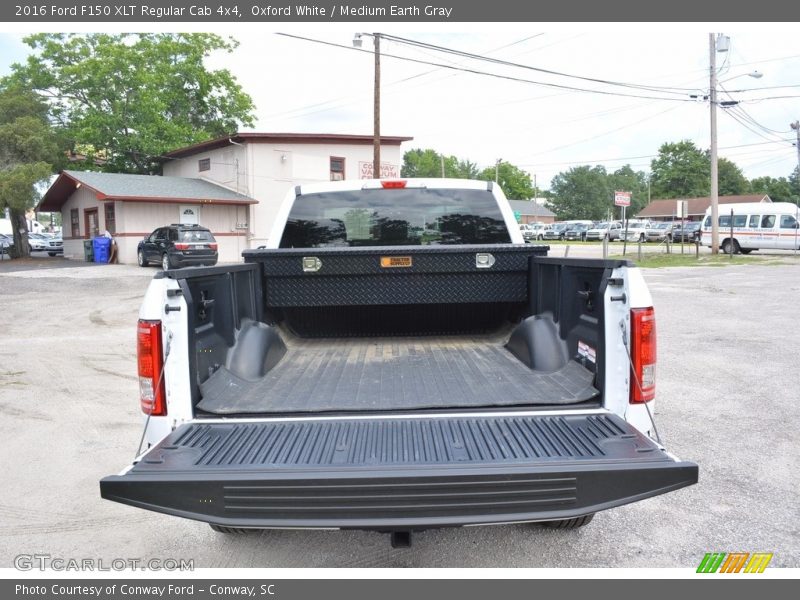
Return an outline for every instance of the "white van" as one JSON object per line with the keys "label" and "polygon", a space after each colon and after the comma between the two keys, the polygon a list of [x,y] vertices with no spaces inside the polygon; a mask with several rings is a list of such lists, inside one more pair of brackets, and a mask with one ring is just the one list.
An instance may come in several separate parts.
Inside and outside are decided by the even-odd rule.
{"label": "white van", "polygon": [[[726,253],[740,253],[747,254],[754,250],[763,249],[800,249],[800,232],[798,228],[798,215],[800,208],[793,203],[739,203],[719,205],[719,238],[720,248]],[[711,215],[711,207],[708,207],[701,229],[701,245],[711,246],[712,238]],[[733,228],[733,234],[731,237],[731,224]],[[731,223],[731,212],[734,216]]]}

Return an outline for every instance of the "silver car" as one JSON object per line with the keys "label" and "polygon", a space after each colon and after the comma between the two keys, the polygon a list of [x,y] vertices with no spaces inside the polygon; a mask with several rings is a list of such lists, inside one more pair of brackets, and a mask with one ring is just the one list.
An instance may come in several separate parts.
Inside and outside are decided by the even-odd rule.
{"label": "silver car", "polygon": [[601,240],[606,238],[610,241],[612,241],[620,238],[623,229],[621,224],[617,222],[602,222],[590,229],[586,233],[586,240]]}
{"label": "silver car", "polygon": [[53,238],[48,241],[48,246],[47,250],[49,256],[56,256],[56,254],[63,254],[63,238],[59,237],[57,238]]}
{"label": "silver car", "polygon": [[31,252],[38,251],[47,251],[49,246],[49,239],[44,236],[40,234],[34,233],[28,233],[28,241],[30,248]]}

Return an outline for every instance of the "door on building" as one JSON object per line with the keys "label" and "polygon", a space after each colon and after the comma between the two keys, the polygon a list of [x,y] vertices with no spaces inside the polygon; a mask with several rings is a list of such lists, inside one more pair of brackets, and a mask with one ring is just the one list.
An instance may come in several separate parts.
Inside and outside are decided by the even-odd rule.
{"label": "door on building", "polygon": [[199,225],[199,206],[189,205],[179,205],[180,216],[179,223],[184,224],[190,224]]}
{"label": "door on building", "polygon": [[84,209],[85,231],[88,238],[91,239],[99,236],[99,229],[98,208]]}

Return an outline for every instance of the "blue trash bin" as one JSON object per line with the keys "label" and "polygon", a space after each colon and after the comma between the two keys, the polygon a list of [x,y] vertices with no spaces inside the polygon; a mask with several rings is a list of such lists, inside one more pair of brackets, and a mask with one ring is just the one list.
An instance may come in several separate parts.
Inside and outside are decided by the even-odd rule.
{"label": "blue trash bin", "polygon": [[106,237],[97,237],[93,239],[94,262],[103,263],[108,263],[110,253],[111,239]]}

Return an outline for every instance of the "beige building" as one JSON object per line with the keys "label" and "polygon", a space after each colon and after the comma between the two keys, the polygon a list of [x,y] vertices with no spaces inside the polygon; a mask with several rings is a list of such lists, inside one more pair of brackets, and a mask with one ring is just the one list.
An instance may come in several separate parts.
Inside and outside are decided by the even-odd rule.
{"label": "beige building", "polygon": [[[373,178],[373,135],[357,135],[298,133],[239,133],[228,137],[222,137],[167,153],[163,168],[164,175],[188,178],[197,178],[219,184],[259,202],[252,208],[250,226],[252,248],[266,243],[279,207],[288,191],[298,184],[346,179]],[[412,140],[411,137],[381,136],[381,178],[399,177],[402,164],[401,143]]]}
{"label": "beige building", "polygon": [[38,207],[39,211],[60,211],[62,216],[62,230],[65,258],[84,258],[83,241],[97,236],[108,230],[118,242],[119,262],[135,264],[138,242],[157,228],[174,223],[195,223],[210,229],[218,243],[219,261],[224,262],[237,262],[241,260],[241,251],[248,247],[248,227],[251,206],[257,201],[220,185],[194,178],[102,173],[65,170],[48,189]]}

